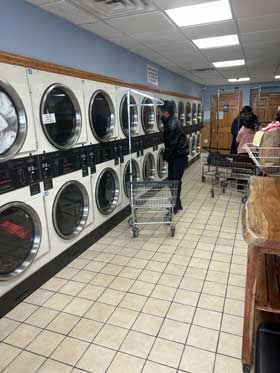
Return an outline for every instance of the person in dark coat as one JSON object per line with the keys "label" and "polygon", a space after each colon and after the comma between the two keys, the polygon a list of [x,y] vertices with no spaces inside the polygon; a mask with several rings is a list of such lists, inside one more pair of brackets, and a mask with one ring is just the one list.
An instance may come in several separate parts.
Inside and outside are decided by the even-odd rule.
{"label": "person in dark coat", "polygon": [[239,131],[244,124],[244,121],[251,117],[251,116],[255,116],[256,121],[257,123],[257,118],[253,112],[251,106],[244,106],[239,114],[237,118],[235,118],[232,124],[231,129],[232,139],[231,150],[231,154],[237,154],[237,149],[238,145],[236,141],[236,137],[237,137]]}
{"label": "person in dark coat", "polygon": [[163,137],[165,148],[164,154],[164,158],[168,163],[168,180],[174,180],[179,181],[178,190],[176,200],[176,204],[174,208],[175,215],[178,211],[183,209],[180,197],[181,195],[182,178],[187,164],[188,158],[188,147],[184,130],[181,123],[178,119],[175,114],[175,110],[174,105],[171,101],[164,101],[164,105],[159,107],[159,111],[162,123],[163,123]]}

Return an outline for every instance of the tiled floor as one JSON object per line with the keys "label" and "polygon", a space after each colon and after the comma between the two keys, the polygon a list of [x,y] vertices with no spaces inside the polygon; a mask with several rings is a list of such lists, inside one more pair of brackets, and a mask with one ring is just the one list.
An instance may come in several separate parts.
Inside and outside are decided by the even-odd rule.
{"label": "tiled floor", "polygon": [[240,228],[240,194],[230,190],[212,200],[209,195],[209,185],[200,183],[200,163],[198,162],[185,173],[183,191],[184,212],[176,216],[177,223],[175,239],[169,237],[167,226],[149,226],[141,231],[139,238],[133,240],[126,220],[38,290],[0,321],[0,371],[15,373],[19,372],[62,373],[66,372],[121,373],[211,373],[238,373],[242,371],[240,362],[246,258],[246,245],[243,241]]}

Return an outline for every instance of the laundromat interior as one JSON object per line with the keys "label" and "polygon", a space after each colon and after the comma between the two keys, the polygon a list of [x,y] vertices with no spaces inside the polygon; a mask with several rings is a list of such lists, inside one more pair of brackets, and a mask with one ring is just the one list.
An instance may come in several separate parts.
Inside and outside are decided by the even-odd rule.
{"label": "laundromat interior", "polygon": [[0,355],[0,372],[13,373],[280,373],[280,22],[280,0],[0,0]]}

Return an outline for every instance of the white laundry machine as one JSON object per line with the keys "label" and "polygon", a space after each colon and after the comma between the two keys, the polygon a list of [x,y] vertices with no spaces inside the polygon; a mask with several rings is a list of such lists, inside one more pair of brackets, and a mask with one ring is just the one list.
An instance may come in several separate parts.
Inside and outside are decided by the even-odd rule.
{"label": "white laundry machine", "polygon": [[119,138],[119,127],[116,118],[116,114],[118,110],[117,103],[117,90],[116,86],[95,81],[85,80],[83,86],[85,110],[87,114],[87,120],[86,118],[88,129],[89,143],[93,144],[100,143],[104,143],[116,140]]}
{"label": "white laundry machine", "polygon": [[156,157],[157,162],[156,167],[157,178],[160,182],[168,177],[168,165],[167,161],[164,160],[164,152],[165,148],[164,145],[160,145],[157,152],[157,159]]}
{"label": "white laundry machine", "polygon": [[181,123],[181,124],[184,128],[186,126],[185,113],[185,105],[183,101],[179,101],[178,106],[178,118]]}
{"label": "white laundry machine", "polygon": [[[130,183],[130,155],[128,155],[124,157],[124,161],[121,165],[121,184],[123,199],[123,204],[125,208],[130,202],[130,191],[129,187]],[[137,158],[137,153],[133,153],[132,156],[132,177],[133,181],[141,181],[141,167],[140,160],[141,159]]]}
{"label": "white laundry machine", "polygon": [[[117,87],[117,100],[118,114],[119,132],[119,136],[122,140],[128,138],[128,99],[128,95],[127,93],[128,89],[123,87]],[[138,136],[142,133],[139,113],[142,111],[139,105],[141,101],[140,100],[138,94],[130,93],[130,106],[130,113],[131,135],[133,137]]]}
{"label": "white laundry machine", "polygon": [[[152,99],[147,97],[141,97],[141,104],[147,106],[141,106],[141,116],[142,134],[147,135],[148,135],[155,132],[156,128],[156,111],[154,103]],[[147,92],[143,92],[144,95]],[[150,95],[149,93],[146,94]]]}
{"label": "white laundry machine", "polygon": [[198,132],[196,134],[196,154],[200,154],[201,152],[201,134],[202,133]]}
{"label": "white laundry machine", "polygon": [[30,187],[25,187],[0,195],[0,239],[1,243],[0,250],[0,297],[10,290],[36,271],[50,260],[50,249],[47,230],[46,216],[42,193],[31,195]]}
{"label": "white laundry machine", "polygon": [[192,123],[193,125],[197,125],[198,121],[197,114],[197,103],[195,102],[193,102],[192,107]]}
{"label": "white laundry machine", "polygon": [[190,102],[188,102],[186,103],[185,112],[185,116],[186,124],[187,126],[191,126],[192,124],[192,106]]}
{"label": "white laundry machine", "polygon": [[31,153],[35,154],[37,151],[36,133],[34,123],[31,101],[26,72],[25,68],[2,63],[0,63],[0,162],[6,161],[13,158],[18,158],[27,156]]}
{"label": "white laundry machine", "polygon": [[82,88],[82,81],[76,78],[37,70],[27,69],[28,80],[31,93],[34,119],[37,126],[38,146],[41,152],[49,152],[69,149],[87,143],[87,133]]}
{"label": "white laundry machine", "polygon": [[191,135],[191,153],[190,153],[193,159],[196,155],[196,135],[197,134],[193,133]]}
{"label": "white laundry machine", "polygon": [[197,108],[198,114],[198,119],[197,117],[198,124],[202,124],[203,122],[203,112],[202,105],[199,101],[198,106],[198,110]]}
{"label": "white laundry machine", "polygon": [[142,177],[143,181],[155,181],[156,179],[156,158],[152,148],[144,149],[144,153],[141,159]]}
{"label": "white laundry machine", "polygon": [[186,140],[188,147],[189,154],[188,156],[188,160],[191,160],[193,156],[192,155],[192,137],[189,133],[188,135],[187,133]]}

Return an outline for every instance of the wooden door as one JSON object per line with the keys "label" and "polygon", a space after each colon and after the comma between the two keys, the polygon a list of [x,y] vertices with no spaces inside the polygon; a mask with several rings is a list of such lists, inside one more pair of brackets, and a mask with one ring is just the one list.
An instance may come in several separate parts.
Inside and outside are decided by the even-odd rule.
{"label": "wooden door", "polygon": [[[211,147],[217,148],[218,146],[220,152],[229,152],[231,145],[232,141],[231,128],[233,120],[237,117],[241,109],[241,93],[237,93],[223,94],[220,95],[219,105],[218,109],[218,96],[212,96],[211,111],[211,132],[210,130]],[[219,110],[219,120],[217,119],[218,115]],[[225,106],[228,109],[224,110]]]}
{"label": "wooden door", "polygon": [[269,123],[275,119],[275,116],[277,109],[280,105],[280,92],[279,94],[275,93],[269,93],[267,94],[262,94],[260,99],[260,103],[258,106],[259,99],[257,94],[252,95],[251,102],[252,107],[255,114],[259,116],[259,121],[265,123],[263,124]]}

